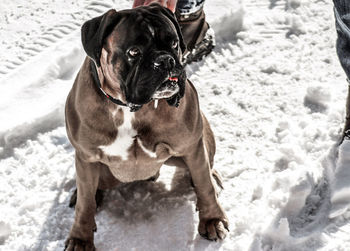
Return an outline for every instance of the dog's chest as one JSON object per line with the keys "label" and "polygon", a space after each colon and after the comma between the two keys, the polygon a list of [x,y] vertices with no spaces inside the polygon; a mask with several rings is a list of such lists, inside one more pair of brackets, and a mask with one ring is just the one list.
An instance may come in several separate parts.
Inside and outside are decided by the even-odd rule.
{"label": "dog's chest", "polygon": [[146,147],[145,144],[137,134],[137,132],[133,127],[134,113],[131,113],[127,108],[123,108],[123,113],[124,119],[122,124],[118,128],[118,132],[116,137],[109,145],[102,145],[98,147],[102,152],[113,175],[119,180],[123,182],[129,182],[137,180],[143,180],[151,177],[155,175],[165,160],[160,159],[158,155],[164,155],[159,153],[159,151],[154,151]]}
{"label": "dog's chest", "polygon": [[[111,143],[107,145],[102,145],[98,147],[103,151],[105,155],[109,156],[113,156],[120,157],[123,161],[128,160],[130,147],[133,145],[137,135],[137,131],[133,128],[132,123],[133,118],[134,120],[134,114],[124,108],[120,108],[123,110],[123,117],[124,115],[123,123],[118,127],[118,131],[117,136]],[[114,117],[116,113],[112,113]]]}

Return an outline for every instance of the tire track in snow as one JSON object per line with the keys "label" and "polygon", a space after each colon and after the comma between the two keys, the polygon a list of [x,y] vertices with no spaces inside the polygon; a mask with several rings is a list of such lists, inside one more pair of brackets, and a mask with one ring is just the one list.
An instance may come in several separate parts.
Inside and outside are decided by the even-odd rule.
{"label": "tire track in snow", "polygon": [[292,15],[295,9],[299,7],[297,4],[292,4],[293,1],[287,0],[249,0],[244,3],[246,15],[246,21],[248,21],[248,26],[250,26],[248,31],[251,35],[253,39],[276,39],[290,36],[290,35],[294,34],[298,35],[298,31],[294,31],[294,22]]}
{"label": "tire track in snow", "polygon": [[40,34],[39,34],[30,41],[24,44],[19,46],[18,50],[22,52],[18,56],[7,59],[0,66],[0,79],[11,72],[24,63],[28,61],[33,57],[39,54],[47,48],[54,46],[58,42],[80,28],[83,22],[90,18],[98,15],[104,12],[108,9],[113,8],[113,1],[106,2],[98,1],[92,1],[86,0],[84,6],[84,10],[76,15],[72,15],[72,19],[63,22],[47,28]]}

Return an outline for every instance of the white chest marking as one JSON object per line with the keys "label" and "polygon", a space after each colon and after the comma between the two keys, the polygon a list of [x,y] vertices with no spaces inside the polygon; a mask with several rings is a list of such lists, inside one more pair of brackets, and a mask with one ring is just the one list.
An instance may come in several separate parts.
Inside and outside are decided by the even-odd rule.
{"label": "white chest marking", "polygon": [[134,118],[134,113],[130,112],[127,108],[122,107],[123,111],[124,119],[123,124],[119,127],[118,128],[118,133],[116,139],[110,145],[104,146],[99,146],[100,149],[106,154],[112,156],[120,156],[123,160],[127,160],[128,158],[128,150],[132,145],[134,141],[134,139],[137,134],[136,129],[135,131],[132,127],[132,123],[131,123]]}
{"label": "white chest marking", "polygon": [[148,155],[152,158],[156,158],[157,157],[156,153],[149,150],[144,147],[140,138],[137,138],[137,141],[142,150]]}

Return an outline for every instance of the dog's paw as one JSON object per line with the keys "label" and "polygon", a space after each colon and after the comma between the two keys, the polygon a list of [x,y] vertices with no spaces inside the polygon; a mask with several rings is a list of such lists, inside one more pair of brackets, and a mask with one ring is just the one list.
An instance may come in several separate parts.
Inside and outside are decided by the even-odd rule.
{"label": "dog's paw", "polygon": [[213,241],[217,241],[218,239],[222,240],[226,237],[228,230],[229,232],[228,225],[228,221],[225,219],[201,219],[198,228],[199,234],[203,237],[209,240]]}
{"label": "dog's paw", "polygon": [[75,238],[68,238],[65,244],[65,251],[95,251],[95,247],[93,243],[91,242],[85,241]]}

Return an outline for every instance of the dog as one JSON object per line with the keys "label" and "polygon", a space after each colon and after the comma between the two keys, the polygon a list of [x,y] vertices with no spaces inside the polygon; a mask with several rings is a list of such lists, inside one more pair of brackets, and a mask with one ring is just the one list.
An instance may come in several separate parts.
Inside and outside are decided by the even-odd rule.
{"label": "dog", "polygon": [[158,175],[161,165],[173,160],[180,161],[189,169],[197,198],[197,208],[199,212],[199,234],[210,240],[224,239],[228,229],[228,220],[217,199],[217,194],[214,182],[220,183],[218,174],[212,169],[215,150],[214,136],[207,120],[200,110],[197,93],[191,82],[187,80],[185,71],[180,62],[185,47],[179,26],[172,12],[156,3],[132,9],[120,11],[110,10],[101,16],[92,19],[83,24],[81,31],[82,44],[87,56],[77,76],[67,99],[65,109],[67,135],[75,150],[76,181],[77,189],[75,205],[75,219],[65,246],[65,250],[94,250],[94,231],[96,231],[95,214],[99,195],[99,191],[111,188],[119,184],[142,180],[147,180]]}

